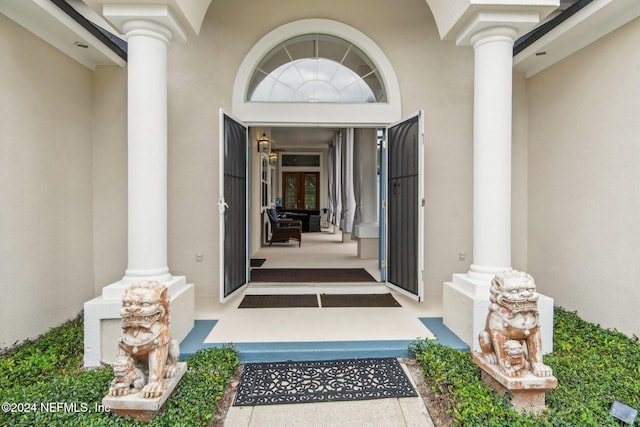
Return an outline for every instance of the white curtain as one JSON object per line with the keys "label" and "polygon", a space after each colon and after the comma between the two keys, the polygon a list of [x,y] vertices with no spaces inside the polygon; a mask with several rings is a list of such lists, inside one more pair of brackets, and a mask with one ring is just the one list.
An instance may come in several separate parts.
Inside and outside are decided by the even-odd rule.
{"label": "white curtain", "polygon": [[354,128],[345,129],[344,136],[342,143],[342,210],[343,223],[342,224],[342,232],[351,233],[352,229],[355,210],[355,201],[353,185],[353,158],[354,136]]}
{"label": "white curtain", "polygon": [[335,209],[335,146],[335,142],[330,145],[328,152],[328,161],[327,165],[328,175],[328,206],[327,219],[330,223],[334,223]]}
{"label": "white curtain", "polygon": [[342,217],[342,186],[341,182],[342,156],[342,132],[336,132],[334,140],[334,186],[333,184],[334,192],[334,210],[333,225],[339,225]]}
{"label": "white curtain", "polygon": [[[362,138],[362,129],[355,129],[354,133],[352,173],[354,204],[354,213],[352,225],[352,229],[362,222],[362,176],[363,170],[361,158],[362,147],[363,143]],[[352,241],[357,239],[352,231],[351,237]]]}

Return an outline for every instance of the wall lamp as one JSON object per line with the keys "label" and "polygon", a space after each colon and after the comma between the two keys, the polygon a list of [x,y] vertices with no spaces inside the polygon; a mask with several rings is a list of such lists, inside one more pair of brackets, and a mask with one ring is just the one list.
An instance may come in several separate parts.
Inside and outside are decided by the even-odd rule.
{"label": "wall lamp", "polygon": [[277,152],[273,151],[272,150],[269,154],[269,163],[271,166],[275,166],[277,164],[278,156]]}
{"label": "wall lamp", "polygon": [[264,132],[262,135],[258,138],[257,143],[258,141],[258,152],[267,153],[268,153],[269,149],[269,139]]}

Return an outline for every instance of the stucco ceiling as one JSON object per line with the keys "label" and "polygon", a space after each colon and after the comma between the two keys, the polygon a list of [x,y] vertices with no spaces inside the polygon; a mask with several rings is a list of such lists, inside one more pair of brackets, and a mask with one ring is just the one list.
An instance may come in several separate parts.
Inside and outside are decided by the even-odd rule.
{"label": "stucco ceiling", "polygon": [[332,128],[320,127],[276,127],[271,129],[270,133],[273,147],[277,149],[283,149],[292,150],[306,148],[327,148],[329,143],[332,142],[336,130]]}
{"label": "stucco ceiling", "polygon": [[[528,78],[562,60],[636,18],[640,16],[640,0],[591,0],[578,10],[535,41],[514,57],[514,71],[524,72]],[[578,1],[569,0],[562,6],[568,8]],[[565,14],[561,19],[570,14]]]}
{"label": "stucco ceiling", "polygon": [[[49,0],[0,0],[0,11],[11,19],[86,67],[93,70],[98,65],[116,65],[125,66],[126,62],[88,30]],[[104,20],[89,8],[80,0],[66,0],[70,5],[83,16],[102,27],[112,31]]]}

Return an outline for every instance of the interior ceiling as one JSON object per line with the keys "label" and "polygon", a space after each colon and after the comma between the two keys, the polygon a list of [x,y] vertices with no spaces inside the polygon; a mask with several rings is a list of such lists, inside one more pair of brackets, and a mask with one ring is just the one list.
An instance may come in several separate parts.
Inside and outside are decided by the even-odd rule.
{"label": "interior ceiling", "polygon": [[275,127],[270,129],[270,135],[272,147],[279,149],[292,149],[315,148],[327,148],[329,144],[333,141],[334,135],[337,129],[324,127]]}

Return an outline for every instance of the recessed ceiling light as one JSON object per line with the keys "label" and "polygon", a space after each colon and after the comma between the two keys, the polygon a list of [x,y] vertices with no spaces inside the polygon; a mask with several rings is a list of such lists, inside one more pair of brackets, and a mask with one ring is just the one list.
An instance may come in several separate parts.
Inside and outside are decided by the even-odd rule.
{"label": "recessed ceiling light", "polygon": [[73,44],[76,46],[82,48],[87,48],[90,46],[87,43],[79,41],[77,41]]}

